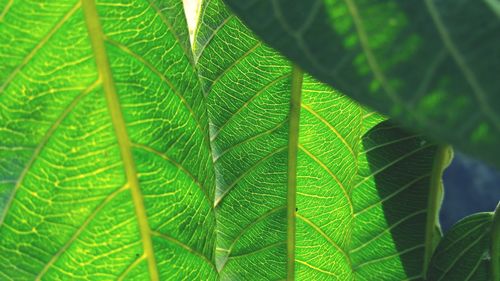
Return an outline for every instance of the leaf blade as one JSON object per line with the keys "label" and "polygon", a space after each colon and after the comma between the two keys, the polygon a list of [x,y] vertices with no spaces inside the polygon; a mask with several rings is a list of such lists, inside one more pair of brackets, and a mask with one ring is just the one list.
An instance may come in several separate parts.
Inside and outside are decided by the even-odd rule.
{"label": "leaf blade", "polygon": [[491,263],[488,257],[488,254],[491,237],[489,229],[491,228],[493,215],[492,213],[478,213],[465,218],[457,223],[453,227],[443,238],[436,250],[431,261],[429,269],[428,278],[435,280],[490,280],[491,277],[489,268]]}
{"label": "leaf blade", "polygon": [[[402,278],[421,276],[423,270],[426,212],[420,208],[426,208],[436,146],[427,143],[420,137],[383,123],[384,117],[365,109],[306,74],[303,79],[298,151],[296,229],[294,273],[298,279],[316,279],[336,277],[340,279],[359,277]],[[202,6],[200,22],[195,39],[195,55],[199,54],[197,64],[205,82],[205,91],[208,98],[209,116],[212,124],[211,137],[216,160],[215,169],[219,176],[218,189],[226,190],[225,186],[230,186],[230,192],[222,192],[223,198],[215,203],[218,216],[218,266],[222,279],[246,279],[251,277],[278,279],[290,278],[290,257],[286,258],[287,230],[285,205],[289,205],[287,179],[275,176],[287,174],[288,167],[273,162],[259,167],[262,174],[248,177],[254,164],[244,163],[264,163],[270,159],[269,151],[286,148],[290,143],[291,131],[279,129],[285,123],[282,116],[289,116],[290,98],[293,80],[286,74],[292,72],[289,64],[264,45],[259,45],[249,31],[225,9],[221,1],[209,1]],[[369,224],[370,219],[384,225],[386,210],[380,206],[366,204],[363,193],[350,194],[355,185],[367,185],[372,189],[371,200],[378,198],[377,189],[389,191],[400,183],[409,190],[416,189],[408,196],[396,195],[396,200],[384,199],[384,204],[397,205],[397,200],[403,198],[413,207],[406,210],[400,208],[400,224],[393,227],[399,232],[398,239],[409,233],[413,233],[410,247],[389,251],[391,267],[385,262],[379,270],[370,269],[362,273],[358,272],[378,264],[370,261],[366,253],[385,247],[397,247],[390,228],[382,228],[382,233],[374,233],[371,238],[383,237],[383,245],[373,246],[350,253],[350,233],[364,231],[351,225],[355,208],[365,209],[365,215],[376,210],[376,215],[370,214],[366,222],[361,221],[356,225]],[[361,153],[373,155],[379,154],[380,162],[387,158],[392,160],[371,168],[372,163]],[[371,177],[379,174],[394,180],[394,185],[375,183]],[[392,134],[374,134],[371,130],[378,126]],[[282,94],[278,103],[259,103],[260,99],[277,100],[276,94]],[[363,135],[377,138],[366,146],[362,144]],[[422,231],[407,230],[412,222],[422,226]],[[246,178],[245,184],[233,184],[235,179]],[[235,144],[240,150],[231,156],[230,150]],[[268,193],[273,189],[272,198],[263,199]],[[372,259],[385,258],[378,252]],[[239,38],[238,43],[223,38]],[[416,172],[397,174],[406,169]],[[392,269],[386,275],[380,274],[388,268]],[[417,203],[411,201],[412,196],[419,199]],[[218,66],[212,61],[216,56]],[[361,237],[361,242],[371,239]],[[352,257],[357,264],[351,265]],[[337,206],[334,213],[331,206]]]}
{"label": "leaf blade", "polygon": [[[216,279],[213,256],[215,218],[212,208],[214,189],[205,107],[192,59],[182,5],[175,1],[156,3],[98,3],[89,18],[102,21],[102,34],[95,26],[90,28],[101,47],[97,65],[108,70],[98,73],[79,1],[67,2],[55,1],[44,7],[44,3],[13,3],[1,24],[0,43],[6,47],[10,39],[35,38],[19,45],[18,54],[10,47],[0,54],[6,63],[2,63],[1,82],[8,81],[0,93],[1,175],[3,181],[0,190],[13,198],[11,205],[5,207],[5,219],[0,223],[1,277],[7,279],[73,279],[78,278],[163,279],[178,273],[190,278]],[[126,184],[126,175],[136,181],[135,193],[142,192],[143,222],[147,219],[150,230],[146,229],[151,240],[150,251],[143,251],[140,227],[135,214],[130,183]],[[115,87],[116,95],[111,97],[114,113],[109,113],[102,83],[94,82],[107,75],[106,88]],[[19,182],[18,192],[13,192],[10,178],[22,174],[18,167],[27,167],[25,181]],[[24,37],[26,21],[32,20],[40,25],[28,36]],[[28,11],[40,11],[40,17],[18,17]],[[12,145],[26,147],[26,153],[16,155]],[[115,136],[111,114],[122,132]],[[125,169],[124,163],[133,159],[136,169]],[[157,273],[148,261],[155,252]],[[119,141],[129,153],[123,157],[118,146]],[[7,81],[11,69],[19,69],[16,76]],[[138,26],[142,26],[140,33],[129,32]],[[5,170],[10,163],[16,163],[12,170]],[[120,109],[123,117],[115,116]],[[101,59],[107,55],[107,63]]]}
{"label": "leaf blade", "polygon": [[[496,34],[500,28],[500,20],[486,2],[464,1],[450,11],[448,2],[427,1],[411,3],[392,1],[375,4],[360,0],[318,1],[305,2],[301,1],[252,1],[226,0],[228,4],[249,27],[271,45],[322,81],[326,82],[359,101],[395,118],[405,126],[415,127],[437,139],[452,144],[465,151],[496,165],[498,161],[489,152],[498,150],[495,146],[500,137],[498,109],[500,105],[496,95],[499,85],[490,72],[499,65],[498,61],[486,61],[485,55],[498,52],[499,41],[489,35]],[[460,119],[459,115],[470,117]]]}

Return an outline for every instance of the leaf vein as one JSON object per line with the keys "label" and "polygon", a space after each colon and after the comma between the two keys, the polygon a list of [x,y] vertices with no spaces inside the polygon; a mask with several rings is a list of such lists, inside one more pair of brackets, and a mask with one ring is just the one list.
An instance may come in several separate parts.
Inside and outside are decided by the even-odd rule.
{"label": "leaf vein", "polygon": [[[34,48],[23,60],[10,74],[4,82],[0,87],[0,93],[2,93],[15,77],[22,69],[22,68],[32,60],[37,53],[52,37],[75,13],[80,7],[80,1],[77,2],[50,31],[46,34]],[[2,17],[0,17],[1,22]]]}

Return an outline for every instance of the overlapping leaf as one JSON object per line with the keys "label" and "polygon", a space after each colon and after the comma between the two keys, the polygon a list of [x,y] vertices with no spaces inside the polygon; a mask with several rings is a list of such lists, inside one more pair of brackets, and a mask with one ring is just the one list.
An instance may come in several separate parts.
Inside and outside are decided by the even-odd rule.
{"label": "overlapping leaf", "polygon": [[[441,163],[434,165],[437,148],[417,135],[410,134],[389,123],[379,123],[384,119],[379,115],[368,111],[308,75],[302,76],[299,70],[259,41],[224,6],[220,0],[205,1],[201,10],[199,28],[195,37],[194,53],[208,103],[217,185],[215,205],[217,217],[217,263],[223,280],[252,279],[279,279],[290,278],[287,250],[295,254],[296,280],[340,280],[365,279],[390,280],[422,277],[425,262],[433,248],[432,232],[426,234],[428,215],[432,231],[435,223],[433,216],[428,214],[428,197],[431,187],[439,189]],[[291,129],[294,121],[290,120],[289,103],[297,84],[302,96],[299,131]],[[291,173],[290,156],[293,149],[289,144],[298,133],[300,139],[297,147],[296,174]],[[290,210],[290,200],[296,200],[292,216],[296,216],[296,226],[287,223],[287,206]],[[297,177],[296,192],[290,198],[290,177]],[[442,150],[440,156],[446,159],[448,150]],[[289,231],[295,235],[295,242],[290,240]]]}
{"label": "overlapping leaf", "polygon": [[430,136],[449,143],[499,166],[500,118],[500,84],[496,74],[500,72],[500,57],[494,54],[500,53],[500,17],[498,1],[481,1],[469,0],[461,1],[441,0],[410,1],[324,0],[307,1],[301,0],[225,0],[264,41],[282,52],[316,77],[355,99],[380,111],[395,117],[411,128],[419,128]]}
{"label": "overlapping leaf", "polygon": [[434,243],[436,197],[441,169],[447,154],[417,135],[409,134],[307,75],[260,41],[218,0],[206,1],[202,9],[192,56],[180,0],[151,2],[129,1],[96,4],[92,1],[2,2],[0,38],[1,55],[0,128],[0,279],[76,279],[187,280],[282,279],[295,277],[300,280],[421,278]]}
{"label": "overlapping leaf", "polygon": [[[492,277],[492,255],[491,248],[493,236],[493,213],[479,213],[468,217],[457,223],[443,238],[437,248],[430,265],[428,279],[431,280],[475,280],[479,281],[494,280]],[[495,266],[499,267],[500,263]]]}

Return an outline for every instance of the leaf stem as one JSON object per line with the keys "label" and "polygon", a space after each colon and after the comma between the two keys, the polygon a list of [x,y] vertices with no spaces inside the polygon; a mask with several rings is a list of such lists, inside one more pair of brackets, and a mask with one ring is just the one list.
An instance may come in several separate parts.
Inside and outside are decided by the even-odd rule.
{"label": "leaf stem", "polygon": [[426,279],[428,267],[434,251],[439,241],[436,239],[440,237],[435,237],[438,231],[440,231],[439,226],[439,212],[443,196],[443,191],[442,176],[445,169],[449,164],[453,156],[453,151],[451,147],[447,145],[440,145],[437,149],[431,174],[428,199],[426,224],[424,261],[423,266],[423,273],[424,279]]}
{"label": "leaf stem", "polygon": [[295,244],[296,222],[296,196],[297,174],[297,158],[298,146],[299,120],[301,105],[302,84],[303,78],[303,71],[297,66],[293,64],[292,73],[291,100],[290,104],[289,127],[288,165],[287,214],[287,280],[294,280],[295,266]]}

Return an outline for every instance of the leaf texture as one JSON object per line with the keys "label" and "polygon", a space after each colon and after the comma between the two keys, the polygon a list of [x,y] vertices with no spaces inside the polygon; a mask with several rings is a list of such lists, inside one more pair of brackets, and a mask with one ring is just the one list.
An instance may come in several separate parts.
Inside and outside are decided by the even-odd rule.
{"label": "leaf texture", "polygon": [[[383,122],[383,117],[362,107],[308,75],[299,76],[295,67],[260,41],[217,0],[205,1],[201,9],[199,27],[195,35],[194,52],[207,100],[211,129],[211,136],[217,182],[215,205],[217,218],[217,263],[222,280],[283,279],[290,277],[287,252],[293,251],[295,269],[292,273],[299,280],[369,280],[376,276],[377,280],[422,279],[425,255],[432,251],[434,245],[427,240],[426,224],[429,219],[435,223],[433,215],[427,213],[430,188],[439,190],[441,186],[431,186],[431,177],[440,177],[440,166],[433,172],[437,147],[416,135],[410,134],[389,122]],[[298,132],[299,138],[297,160],[295,204],[292,215],[286,210],[290,208],[290,166],[286,166],[290,141]],[[301,83],[300,124],[298,131],[290,130],[290,101],[297,78]],[[296,227],[286,222],[290,214],[296,219]],[[296,242],[291,241],[287,235],[292,230]]]}
{"label": "leaf texture", "polygon": [[436,237],[436,213],[426,207],[437,204],[430,195],[440,193],[441,161],[449,153],[419,136],[406,132],[378,114],[363,107],[305,73],[262,42],[218,0],[207,0],[201,7],[199,28],[191,51],[181,0],[96,2],[86,1],[0,2],[0,61],[0,200],[0,280],[104,279],[163,280],[368,280],[421,279]]}
{"label": "leaf texture", "polygon": [[96,5],[92,1],[4,2],[0,32],[1,57],[0,86],[0,187],[2,203],[0,222],[0,280],[104,279],[163,280],[179,275],[189,279],[202,279],[216,276],[213,264],[215,233],[215,218],[212,205],[215,189],[204,100],[192,60],[181,1],[163,1],[159,3],[143,1],[104,2]]}
{"label": "leaf texture", "polygon": [[286,278],[287,181],[288,123],[291,83],[291,66],[287,61],[257,39],[227,10],[222,1],[205,1],[202,6],[199,22],[199,28],[195,36],[194,52],[201,79],[206,93],[210,119],[212,144],[217,186],[215,205],[217,217],[217,262],[223,280],[260,278],[269,280]]}
{"label": "leaf texture", "polygon": [[496,74],[500,72],[500,57],[492,55],[500,52],[500,39],[497,35],[500,30],[499,6],[497,1],[437,1],[433,0],[415,1],[318,0],[314,1],[258,0],[225,0],[243,21],[265,41],[319,79],[361,102],[383,113],[391,115],[410,128],[417,128],[433,137],[446,142],[498,166],[500,152],[497,145],[500,141],[500,99],[498,95],[500,88]]}
{"label": "leaf texture", "polygon": [[492,231],[493,213],[479,213],[470,216],[457,223],[453,227],[443,238],[438,246],[431,262],[428,279],[431,280],[475,280],[479,281],[484,280],[493,280],[491,273],[491,258],[490,247],[492,240]]}

